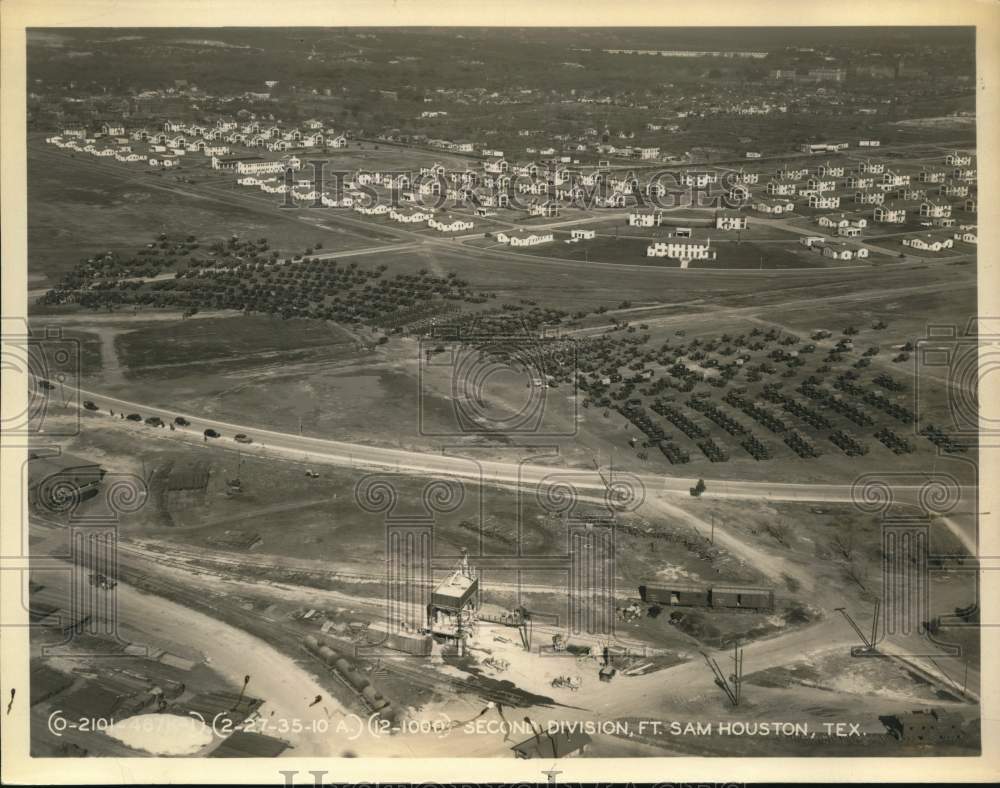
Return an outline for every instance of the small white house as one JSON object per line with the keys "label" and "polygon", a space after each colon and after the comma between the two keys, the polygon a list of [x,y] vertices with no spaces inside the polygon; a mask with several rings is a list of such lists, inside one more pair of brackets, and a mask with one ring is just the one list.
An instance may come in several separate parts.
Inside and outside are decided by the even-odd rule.
{"label": "small white house", "polygon": [[718,213],[715,218],[715,225],[716,229],[727,230],[731,231],[734,230],[740,231],[748,228],[748,216],[737,213]]}
{"label": "small white house", "polygon": [[633,212],[628,214],[627,219],[628,226],[645,227],[653,227],[660,226],[662,219],[662,213],[657,211],[649,212]]}
{"label": "small white house", "polygon": [[919,211],[920,216],[926,218],[933,218],[950,217],[952,212],[952,207],[950,203],[938,202],[927,200],[921,204]]}
{"label": "small white house", "polygon": [[862,174],[873,174],[871,175],[883,174],[885,170],[885,164],[880,162],[874,162],[870,160],[861,163],[858,168],[858,172]]}
{"label": "small white house", "polygon": [[836,195],[814,194],[808,198],[808,207],[818,209],[835,209],[840,207],[840,197]]}
{"label": "small white house", "polygon": [[647,246],[647,257],[657,257],[681,260],[716,260],[716,250],[711,248],[711,240],[672,239],[667,241],[658,241]]}
{"label": "small white house", "polygon": [[864,247],[853,247],[843,243],[830,243],[824,245],[822,249],[823,256],[842,261],[849,261],[855,259],[862,259],[868,257],[868,249]]}
{"label": "small white house", "polygon": [[874,208],[873,216],[875,223],[888,224],[902,224],[906,222],[907,211],[905,207],[897,205],[893,203],[878,205]]}
{"label": "small white house", "polygon": [[440,232],[459,232],[473,229],[474,225],[472,221],[452,216],[448,216],[438,219],[433,217],[427,221],[428,226]]}
{"label": "small white house", "polygon": [[937,252],[954,247],[954,238],[927,233],[922,235],[902,239],[902,245],[915,249]]}
{"label": "small white house", "polygon": [[790,201],[776,200],[760,200],[752,205],[753,209],[759,213],[775,216],[781,216],[793,212],[794,208],[794,204]]}
{"label": "small white house", "polygon": [[771,180],[766,187],[766,193],[771,196],[794,196],[797,192],[798,187],[796,183],[788,181],[775,181]]}
{"label": "small white house", "polygon": [[513,247],[528,247],[550,242],[554,240],[553,232],[547,231],[542,231],[538,232],[531,231],[527,232],[516,232],[508,233],[500,232],[495,235],[495,238],[502,243],[507,243]]}
{"label": "small white house", "polygon": [[558,217],[560,212],[559,204],[554,201],[547,201],[543,203],[535,203],[529,206],[528,212],[530,216],[547,217]]}
{"label": "small white house", "polygon": [[729,189],[729,198],[731,202],[741,203],[750,199],[751,195],[750,189],[746,185],[736,184]]}

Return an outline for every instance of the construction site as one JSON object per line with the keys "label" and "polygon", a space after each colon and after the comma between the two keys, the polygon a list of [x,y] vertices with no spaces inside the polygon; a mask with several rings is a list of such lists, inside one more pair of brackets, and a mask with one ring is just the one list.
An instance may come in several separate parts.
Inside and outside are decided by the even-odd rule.
{"label": "construction site", "polygon": [[[419,516],[421,490],[437,482],[390,475],[400,513],[363,510],[356,526],[343,520],[324,537],[310,536],[309,517],[285,526],[311,545],[314,559],[283,551],[268,530],[220,513],[258,505],[268,483],[298,497],[299,466],[215,449],[199,452],[195,465],[173,447],[145,452],[145,503],[113,529],[73,526],[103,510],[111,474],[64,512],[35,501],[32,507],[33,570],[27,596],[33,624],[32,715],[36,753],[53,756],[126,754],[227,756],[403,754],[414,746],[444,755],[532,758],[641,754],[802,754],[823,740],[839,752],[883,755],[927,751],[967,754],[978,746],[978,657],[946,648],[958,624],[976,621],[956,573],[935,575],[934,604],[955,607],[913,632],[894,631],[882,601],[891,582],[838,587],[839,569],[810,574],[791,549],[781,560],[782,573],[733,559],[740,544],[725,539],[724,523],[703,534],[647,502],[631,511],[583,497],[567,510],[544,516],[530,508],[515,517],[528,530],[544,531],[548,552],[491,554],[471,540],[464,506],[438,517]],[[324,483],[364,501],[362,486],[384,477],[326,471]],[[466,489],[484,496],[475,506],[501,513],[511,492]],[[95,438],[104,460],[123,470],[121,448],[106,434]],[[343,554],[353,528],[367,528],[369,556]],[[608,491],[619,485],[612,469],[594,476]],[[37,465],[41,477],[73,463]],[[500,532],[494,523],[476,536],[488,541]],[[51,485],[39,477],[35,486],[43,497]],[[77,438],[73,450],[95,449]],[[171,735],[150,738],[169,723]]]}

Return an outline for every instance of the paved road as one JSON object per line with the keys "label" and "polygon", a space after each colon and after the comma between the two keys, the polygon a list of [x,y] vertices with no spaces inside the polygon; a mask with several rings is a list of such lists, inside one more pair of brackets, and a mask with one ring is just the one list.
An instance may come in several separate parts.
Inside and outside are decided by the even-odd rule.
{"label": "paved road", "polygon": [[[143,417],[158,416],[168,423],[181,415],[190,422],[189,426],[177,428],[173,435],[179,438],[199,440],[206,429],[214,429],[223,436],[215,440],[236,448],[232,437],[239,432],[250,436],[254,443],[240,447],[246,452],[271,451],[317,463],[466,479],[481,484],[545,487],[566,481],[567,473],[573,474],[572,484],[579,492],[603,495],[606,490],[605,480],[597,471],[510,462],[478,461],[470,458],[364,445],[269,430],[136,402],[81,389],[80,398],[94,403],[105,418],[112,409],[115,415],[137,413]],[[707,479],[706,497],[749,498],[789,501],[849,502],[853,500],[853,484],[800,484],[777,481],[773,482]],[[618,474],[613,481],[622,483],[637,479],[648,493],[676,493],[687,495],[698,479],[648,474]],[[920,488],[914,484],[893,487],[900,501],[915,500]],[[169,434],[166,428],[155,428],[136,422],[136,431],[156,430],[159,434]]]}

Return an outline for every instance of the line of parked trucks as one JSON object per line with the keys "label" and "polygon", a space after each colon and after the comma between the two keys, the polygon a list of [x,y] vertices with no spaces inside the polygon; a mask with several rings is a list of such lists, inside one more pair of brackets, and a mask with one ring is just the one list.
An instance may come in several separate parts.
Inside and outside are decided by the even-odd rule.
{"label": "line of parked trucks", "polygon": [[[147,426],[162,428],[169,426],[172,431],[177,427],[185,427],[190,426],[190,421],[181,416],[175,417],[172,423],[168,424],[159,416],[151,416],[144,418],[138,413],[128,413],[120,412],[119,416],[123,419],[135,422],[144,422]],[[254,440],[244,433],[238,433],[233,436],[235,441],[244,444],[251,444]],[[218,438],[222,435],[216,429],[208,428],[203,431],[204,438]],[[95,412],[100,410],[94,401],[86,400],[83,404],[84,409]],[[115,414],[113,409],[108,409],[112,418]]]}

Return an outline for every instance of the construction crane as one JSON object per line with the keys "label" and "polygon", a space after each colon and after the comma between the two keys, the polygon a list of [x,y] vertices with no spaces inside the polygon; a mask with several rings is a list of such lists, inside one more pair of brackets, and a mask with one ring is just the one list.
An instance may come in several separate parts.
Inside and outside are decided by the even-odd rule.
{"label": "construction crane", "polygon": [[733,657],[735,671],[727,678],[715,659],[702,652],[715,677],[715,682],[724,692],[734,707],[739,706],[742,696],[743,660],[743,649],[739,647],[739,640],[735,638]]}
{"label": "construction crane", "polygon": [[734,673],[729,677],[733,683],[733,688],[735,696],[735,701],[734,705],[738,706],[741,702],[742,696],[743,662],[744,651],[739,645],[739,639],[734,639],[734,653],[733,657],[734,665]]}
{"label": "construction crane", "polygon": [[835,609],[835,610],[841,613],[860,638],[864,644],[864,647],[853,646],[851,649],[852,656],[873,656],[879,653],[877,649],[878,635],[878,626],[880,610],[880,599],[876,599],[874,607],[871,634],[870,638],[865,634],[843,606]]}

